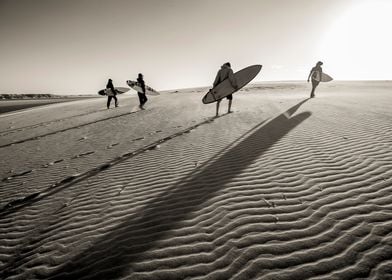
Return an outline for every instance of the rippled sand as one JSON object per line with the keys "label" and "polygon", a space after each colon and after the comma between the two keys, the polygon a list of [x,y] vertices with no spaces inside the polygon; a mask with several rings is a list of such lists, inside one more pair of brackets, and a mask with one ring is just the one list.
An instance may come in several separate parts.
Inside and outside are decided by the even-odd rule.
{"label": "rippled sand", "polygon": [[333,82],[328,84],[321,84],[314,99],[308,99],[311,85],[304,83],[268,83],[249,86],[234,95],[233,114],[225,114],[226,100],[221,103],[221,116],[214,119],[215,105],[202,105],[201,99],[206,89],[172,91],[151,97],[144,111],[138,109],[136,96],[131,94],[120,96],[120,108],[107,110],[104,98],[58,104],[0,118],[0,279],[366,279],[390,279],[392,275],[392,82]]}

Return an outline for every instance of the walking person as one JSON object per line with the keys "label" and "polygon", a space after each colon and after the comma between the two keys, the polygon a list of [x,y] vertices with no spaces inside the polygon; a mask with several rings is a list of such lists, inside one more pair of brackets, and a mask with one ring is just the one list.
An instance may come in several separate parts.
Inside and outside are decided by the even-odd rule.
{"label": "walking person", "polygon": [[115,107],[118,107],[118,101],[117,96],[116,98],[117,93],[115,89],[113,84],[112,79],[108,79],[108,82],[106,86],[106,89],[109,89],[107,95],[108,96],[107,103],[107,109],[109,109],[112,98],[115,100]]}
{"label": "walking person", "polygon": [[310,93],[310,98],[314,98],[315,96],[315,90],[318,85],[319,85],[322,73],[322,68],[323,62],[319,61],[320,62],[317,62],[316,66],[312,68],[310,72],[307,80],[308,83],[310,78],[311,78],[312,86],[311,95]]}
{"label": "walking person", "polygon": [[[228,62],[224,64],[223,64],[217,74],[215,80],[213,84],[213,87],[217,86],[217,85],[225,80],[225,79],[229,79],[230,82],[233,87],[236,88],[238,87],[237,84],[233,71],[231,68],[231,64]],[[232,100],[233,100],[232,94],[229,95],[225,97],[229,100],[228,107],[228,113],[231,113]],[[219,109],[220,103],[222,99],[221,99],[217,101],[216,108],[216,116],[220,115],[219,114]]]}
{"label": "walking person", "polygon": [[142,92],[139,92],[138,90],[138,94],[140,105],[139,104],[140,109],[144,110],[144,105],[148,100],[146,96],[145,81],[144,83],[143,74],[141,73],[138,74],[137,82],[138,82],[140,87],[142,90]]}

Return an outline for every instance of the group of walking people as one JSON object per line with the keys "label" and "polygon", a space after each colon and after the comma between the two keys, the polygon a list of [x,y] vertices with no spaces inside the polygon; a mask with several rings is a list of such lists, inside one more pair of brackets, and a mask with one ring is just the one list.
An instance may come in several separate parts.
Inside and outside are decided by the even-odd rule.
{"label": "group of walking people", "polygon": [[[144,104],[149,100],[146,96],[146,88],[142,73],[139,73],[138,76],[137,80],[138,84],[142,91],[138,91],[138,95],[140,104],[139,105],[140,109],[144,110]],[[112,79],[108,79],[107,86],[106,84],[106,89],[109,89],[107,96],[108,96],[107,102],[107,106],[108,110],[110,108],[111,100],[114,99],[115,101],[115,107],[118,107],[119,104],[116,96],[117,92],[113,84],[113,83]]]}
{"label": "group of walking people", "polygon": [[[233,88],[238,89],[238,85],[230,63],[231,62],[227,62],[222,65],[220,69],[217,73],[216,77],[213,83],[213,88],[225,80],[228,79],[233,87]],[[319,61],[316,66],[312,68],[308,76],[307,82],[311,81],[312,85],[312,89],[310,94],[310,98],[315,98],[315,91],[320,82],[320,78],[322,74],[322,68],[323,62]],[[144,110],[144,105],[148,100],[146,96],[146,88],[143,76],[140,72],[138,75],[137,81],[141,89],[141,92],[138,91],[138,95],[140,104],[139,107]],[[106,88],[111,90],[112,94],[108,95],[107,108],[109,109],[112,98],[115,100],[115,107],[118,107],[118,100],[116,96],[116,91],[114,87],[111,79],[109,79]],[[232,113],[231,109],[233,97],[232,94],[225,96],[228,101],[228,113]],[[216,101],[216,116],[219,116],[219,111],[220,103],[222,99]]]}

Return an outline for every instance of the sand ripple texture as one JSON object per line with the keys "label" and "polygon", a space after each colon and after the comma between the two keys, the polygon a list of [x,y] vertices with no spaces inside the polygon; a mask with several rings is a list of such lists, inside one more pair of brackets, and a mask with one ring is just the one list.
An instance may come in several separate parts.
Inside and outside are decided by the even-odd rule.
{"label": "sand ripple texture", "polygon": [[[302,86],[297,89],[269,86],[268,90],[255,86],[234,96],[234,113],[211,119],[216,107],[200,104],[201,93],[166,93],[152,99],[148,110],[127,115],[125,108],[115,111],[91,111],[98,119],[114,117],[107,121],[93,122],[77,129],[70,129],[37,139],[1,148],[2,157],[8,156],[13,169],[33,171],[2,181],[0,191],[2,206],[0,214],[0,279],[392,279],[392,104],[390,94],[391,86],[363,87],[336,83],[320,88],[316,99],[307,99],[308,92]],[[19,130],[12,141],[24,140],[42,120],[30,120],[26,134]],[[73,178],[61,164],[68,164],[79,171]],[[46,162],[54,162],[58,157],[65,160],[43,168]],[[46,133],[58,130],[49,124]],[[131,105],[137,102],[131,97],[125,103]],[[33,149],[41,144],[47,148],[38,151]],[[2,166],[3,177],[7,176],[8,169]],[[12,119],[2,118],[7,124]],[[224,100],[222,110],[226,109]]]}

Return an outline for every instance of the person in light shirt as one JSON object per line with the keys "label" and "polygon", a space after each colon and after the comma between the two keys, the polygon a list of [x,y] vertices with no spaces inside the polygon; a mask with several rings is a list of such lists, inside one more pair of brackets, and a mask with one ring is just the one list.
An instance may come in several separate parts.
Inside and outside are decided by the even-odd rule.
{"label": "person in light shirt", "polygon": [[310,78],[311,78],[312,86],[311,95],[310,93],[310,98],[314,98],[315,96],[315,90],[317,87],[319,85],[322,73],[322,69],[321,65],[323,65],[323,62],[319,61],[320,62],[317,62],[316,66],[312,68],[310,72],[307,80],[308,83]]}

